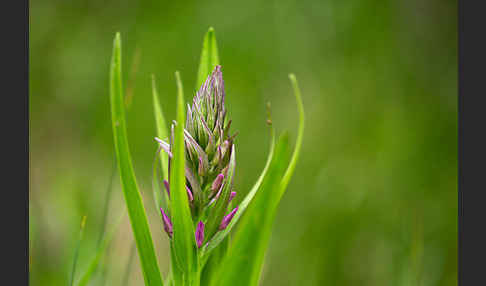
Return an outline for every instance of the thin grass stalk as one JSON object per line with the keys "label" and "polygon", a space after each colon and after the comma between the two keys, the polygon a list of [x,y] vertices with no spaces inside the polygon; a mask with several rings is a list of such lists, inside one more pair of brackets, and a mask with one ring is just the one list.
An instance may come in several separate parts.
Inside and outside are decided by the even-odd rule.
{"label": "thin grass stalk", "polygon": [[75,272],[76,274],[76,269],[79,253],[80,245],[84,235],[84,231],[86,222],[86,216],[83,216],[81,222],[79,237],[77,243],[74,253],[72,269],[68,286],[72,286],[74,282]]}

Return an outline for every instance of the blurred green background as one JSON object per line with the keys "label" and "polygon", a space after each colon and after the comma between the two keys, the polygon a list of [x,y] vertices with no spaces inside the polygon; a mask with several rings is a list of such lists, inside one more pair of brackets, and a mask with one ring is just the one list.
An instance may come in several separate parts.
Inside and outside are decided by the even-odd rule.
{"label": "blurred green background", "polygon": [[[236,184],[240,201],[256,179],[265,162],[269,141],[264,103],[271,101],[274,124],[279,131],[289,130],[293,141],[297,130],[297,111],[287,73],[295,73],[301,87],[306,113],[306,126],[302,154],[294,176],[280,204],[263,273],[262,285],[457,285],[457,2],[444,0],[412,1],[303,0],[263,1],[200,1],[30,0],[30,200],[29,205],[30,285],[67,285],[82,216],[87,215],[85,236],[80,249],[78,274],[84,271],[96,248],[104,220],[104,206],[113,166],[113,147],[109,108],[108,71],[115,31],[121,31],[124,82],[131,104],[127,115],[130,146],[164,277],[168,269],[167,239],[152,202],[151,169],[157,147],[154,141],[155,127],[151,98],[151,73],[155,74],[164,111],[169,121],[175,118],[175,70],[181,71],[187,101],[192,98],[203,37],[209,26],[215,27],[226,87],[227,106],[234,130],[238,130]],[[92,285],[116,285],[144,285],[137,258],[127,267],[134,246],[131,230],[126,217]],[[124,209],[124,203],[116,174],[109,203],[107,227],[111,228]]]}

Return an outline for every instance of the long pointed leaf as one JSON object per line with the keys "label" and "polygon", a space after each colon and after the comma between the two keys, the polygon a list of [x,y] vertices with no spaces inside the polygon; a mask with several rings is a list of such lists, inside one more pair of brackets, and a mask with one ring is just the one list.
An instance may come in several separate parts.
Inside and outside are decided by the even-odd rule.
{"label": "long pointed leaf", "polygon": [[305,117],[304,108],[299,87],[296,78],[294,74],[289,74],[289,78],[291,82],[296,100],[299,114],[299,125],[295,148],[290,162],[283,179],[281,188],[280,192],[280,196],[282,195],[288,185],[289,181],[292,176],[296,166],[297,161],[299,157],[302,144],[304,131],[305,121]]}
{"label": "long pointed leaf", "polygon": [[275,153],[270,164],[268,171],[263,181],[260,189],[248,207],[246,212],[240,220],[240,224],[232,240],[227,254],[224,260],[221,264],[221,269],[213,278],[212,285],[239,285],[243,286],[254,285],[258,278],[262,262],[271,232],[271,227],[275,213],[278,204],[275,200],[275,195],[278,191],[280,187],[280,183],[288,163],[289,155],[288,136],[285,134],[279,138],[275,149]]}
{"label": "long pointed leaf", "polygon": [[210,73],[211,73],[215,66],[220,64],[215,34],[213,27],[210,27],[204,38],[200,61],[196,83],[196,91],[202,85]]}
{"label": "long pointed leaf", "polygon": [[120,34],[117,32],[114,42],[113,53],[110,71],[110,97],[114,142],[122,188],[134,236],[138,251],[145,283],[148,286],[156,285],[158,286],[163,284],[150,231],[146,213],[143,204],[141,195],[136,180],[134,172],[128,143],[125,118],[125,111],[122,84],[121,75],[121,43]]}
{"label": "long pointed leaf", "polygon": [[73,259],[73,263],[71,272],[69,284],[68,285],[72,286],[73,284],[74,279],[76,271],[76,269],[79,253],[80,245],[83,238],[85,225],[86,221],[86,216],[83,216],[81,222],[80,231],[78,239],[74,253]]}
{"label": "long pointed leaf", "polygon": [[262,269],[265,253],[267,248],[271,233],[272,226],[280,200],[293,174],[299,156],[303,138],[304,126],[304,110],[300,92],[294,75],[292,73],[289,77],[293,87],[298,107],[299,115],[299,129],[295,148],[292,157],[288,166],[284,172],[284,165],[287,161],[287,153],[281,150],[286,150],[288,146],[282,137],[277,144],[276,152],[260,190],[251,204],[242,220],[233,240],[220,272],[212,285],[240,285],[249,286],[258,285]]}
{"label": "long pointed leaf", "polygon": [[[156,131],[157,137],[167,141],[169,135],[165,118],[162,111],[160,104],[154,75],[152,75],[152,91],[153,101],[154,113],[156,124]],[[154,184],[153,188],[154,200],[156,205],[157,211],[160,214],[159,210],[162,206],[162,201],[161,190],[158,183],[161,179],[169,180],[168,167],[168,154],[165,152],[158,152],[160,157],[161,166],[162,172],[162,178],[159,178],[157,175],[155,166],[156,162],[154,162]],[[169,198],[165,195],[166,201]]]}
{"label": "long pointed leaf", "polygon": [[193,276],[197,269],[197,251],[194,236],[194,230],[189,205],[187,193],[185,186],[185,161],[184,138],[183,129],[184,131],[184,121],[185,111],[183,91],[179,73],[176,71],[177,89],[178,87],[177,98],[177,122],[174,133],[174,141],[172,153],[173,155],[171,163],[170,180],[170,188],[171,192],[170,199],[173,228],[173,235],[172,239],[176,258],[179,263],[179,267],[183,272],[186,285],[192,285]]}
{"label": "long pointed leaf", "polygon": [[[169,135],[167,126],[165,118],[163,114],[161,106],[159,101],[159,97],[156,86],[155,77],[156,76],[152,75],[152,90],[153,100],[154,112],[156,124],[157,137],[163,140],[167,140]],[[168,179],[168,156],[166,152],[160,152],[161,165],[164,179]]]}

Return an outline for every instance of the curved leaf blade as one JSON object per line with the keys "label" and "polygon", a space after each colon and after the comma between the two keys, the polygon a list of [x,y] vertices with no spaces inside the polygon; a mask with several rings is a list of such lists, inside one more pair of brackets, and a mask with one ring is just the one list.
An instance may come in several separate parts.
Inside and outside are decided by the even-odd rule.
{"label": "curved leaf blade", "polygon": [[128,143],[125,116],[125,110],[122,86],[121,71],[121,43],[120,34],[117,33],[114,40],[113,53],[110,70],[110,98],[112,122],[115,149],[122,188],[134,236],[138,251],[145,283],[150,286],[155,285],[159,286],[163,284],[150,231],[146,214],[134,172]]}
{"label": "curved leaf blade", "polygon": [[240,285],[244,286],[253,285],[257,282],[266,249],[271,232],[271,227],[278,203],[275,199],[275,196],[278,191],[288,162],[289,156],[288,136],[285,134],[279,138],[275,148],[275,152],[266,175],[259,190],[241,219],[240,224],[232,240],[227,254],[221,265],[221,269],[213,278],[212,285]]}
{"label": "curved leaf blade", "polygon": [[[154,113],[156,124],[156,131],[157,137],[163,140],[167,140],[169,135],[165,118],[163,114],[159,99],[159,97],[156,86],[155,76],[152,74],[152,91],[153,101]],[[168,156],[166,152],[160,152],[161,165],[164,179],[168,179]]]}
{"label": "curved leaf blade", "polygon": [[71,272],[69,285],[71,286],[73,285],[74,277],[76,272],[76,268],[79,254],[79,251],[82,239],[83,239],[85,226],[86,222],[86,216],[83,216],[81,222],[80,231],[77,243],[75,249],[73,259],[72,269]]}
{"label": "curved leaf blade", "polygon": [[169,179],[171,193],[170,198],[172,222],[173,224],[173,234],[172,241],[174,248],[176,259],[188,285],[192,284],[193,275],[197,270],[197,251],[194,236],[194,229],[188,201],[187,192],[185,186],[185,159],[184,136],[183,132],[184,128],[184,121],[185,111],[183,91],[179,73],[176,71],[177,90],[177,117],[174,133],[174,140],[171,163],[170,180]]}
{"label": "curved leaf blade", "polygon": [[[161,106],[159,101],[159,97],[156,86],[155,76],[152,74],[152,92],[154,112],[155,119],[156,125],[156,131],[157,137],[167,141],[169,135],[165,118],[163,114]],[[157,175],[155,166],[156,162],[154,160],[154,169],[153,178],[154,182],[153,191],[154,199],[158,214],[160,214],[159,210],[162,206],[162,201],[161,190],[158,183],[160,178]],[[158,152],[159,154],[162,173],[162,180],[164,179],[169,180],[168,169],[168,154],[165,152]],[[166,202],[168,198],[167,195],[165,195]]]}
{"label": "curved leaf blade", "polygon": [[285,171],[284,166],[288,161],[288,154],[284,150],[288,148],[286,136],[280,138],[276,148],[275,154],[261,188],[243,218],[233,240],[227,255],[218,276],[213,281],[213,285],[258,285],[263,264],[265,254],[271,234],[271,230],[278,206],[281,198],[286,189],[295,169],[299,156],[303,138],[304,126],[304,110],[300,90],[294,75],[290,73],[289,78],[293,88],[297,103],[299,114],[299,125],[298,134],[295,147],[289,163]]}
{"label": "curved leaf blade", "polygon": [[305,123],[305,115],[304,108],[299,87],[296,78],[294,74],[289,74],[289,78],[291,82],[296,100],[299,114],[299,122],[298,133],[294,150],[292,157],[283,179],[282,180],[282,186],[280,192],[280,196],[282,196],[292,176],[296,166],[297,161],[299,157],[302,145]]}

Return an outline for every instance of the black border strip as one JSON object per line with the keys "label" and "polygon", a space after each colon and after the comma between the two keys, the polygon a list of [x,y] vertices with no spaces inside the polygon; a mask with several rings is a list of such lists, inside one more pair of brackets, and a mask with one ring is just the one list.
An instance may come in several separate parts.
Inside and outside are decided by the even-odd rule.
{"label": "black border strip", "polygon": [[2,182],[0,206],[1,237],[3,241],[0,245],[3,261],[1,285],[29,285],[29,211],[28,207],[29,197],[29,107],[28,103],[29,91],[28,87],[29,79],[29,55],[28,51],[29,39],[29,0],[19,1],[2,1],[0,5],[0,29],[2,37],[1,44],[1,63],[0,67],[3,71],[1,79],[1,92],[2,100],[0,104],[1,139],[3,155],[0,160],[2,167]]}
{"label": "black border strip", "polygon": [[485,99],[486,95],[486,59],[485,55],[486,45],[484,28],[486,24],[485,8],[481,7],[482,1],[458,1],[459,20],[458,27],[458,49],[459,53],[458,74],[458,86],[459,90],[458,103],[458,185],[459,189],[458,196],[458,285],[484,285],[486,280],[486,236],[485,227],[486,209],[485,188],[486,172],[485,164],[486,160],[486,129],[485,125],[486,121]]}

